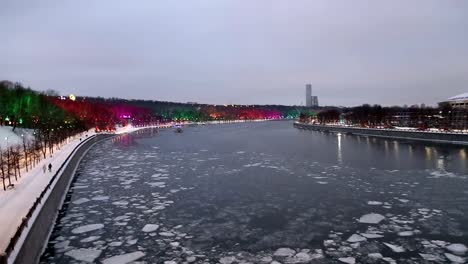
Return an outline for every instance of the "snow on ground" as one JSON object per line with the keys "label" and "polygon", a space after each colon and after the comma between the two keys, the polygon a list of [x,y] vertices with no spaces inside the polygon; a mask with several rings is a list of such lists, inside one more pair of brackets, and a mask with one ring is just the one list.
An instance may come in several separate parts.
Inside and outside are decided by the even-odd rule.
{"label": "snow on ground", "polygon": [[[48,183],[56,171],[70,154],[73,150],[80,142],[80,137],[77,136],[71,140],[70,143],[55,151],[52,157],[48,155],[47,159],[41,161],[41,163],[27,173],[24,171],[21,172],[22,177],[17,179],[19,180],[11,182],[15,185],[14,189],[8,190],[6,191],[0,190],[0,215],[3,215],[0,219],[0,252],[3,252],[9,242],[10,238],[14,235],[16,229],[20,224],[22,219],[27,213],[34,203],[36,199],[40,194]],[[42,165],[52,163],[52,172],[43,172]],[[5,131],[5,127],[1,127],[0,131]],[[88,136],[94,135],[89,131]]]}

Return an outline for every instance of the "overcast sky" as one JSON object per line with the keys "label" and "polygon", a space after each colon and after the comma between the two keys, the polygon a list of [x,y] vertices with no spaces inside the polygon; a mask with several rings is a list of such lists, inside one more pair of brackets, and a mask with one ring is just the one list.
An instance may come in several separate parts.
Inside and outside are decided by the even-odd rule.
{"label": "overcast sky", "polygon": [[331,1],[303,0],[190,0],[186,1],[162,0],[0,0],[0,79],[18,81],[37,90],[55,89],[63,94],[74,93],[80,95],[224,104],[305,104],[305,84],[310,82],[322,105],[356,105],[366,103],[378,103],[386,105],[423,103],[432,104],[468,90],[468,1],[446,0]]}

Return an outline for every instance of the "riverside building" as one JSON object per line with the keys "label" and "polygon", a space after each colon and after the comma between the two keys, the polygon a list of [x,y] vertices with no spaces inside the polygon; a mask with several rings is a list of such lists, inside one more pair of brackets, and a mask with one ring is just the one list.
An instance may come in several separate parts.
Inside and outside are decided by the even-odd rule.
{"label": "riverside building", "polygon": [[452,97],[443,102],[439,103],[440,106],[446,105],[450,105],[451,109],[448,115],[449,123],[450,126],[458,129],[467,130],[468,128],[468,92],[461,94]]}

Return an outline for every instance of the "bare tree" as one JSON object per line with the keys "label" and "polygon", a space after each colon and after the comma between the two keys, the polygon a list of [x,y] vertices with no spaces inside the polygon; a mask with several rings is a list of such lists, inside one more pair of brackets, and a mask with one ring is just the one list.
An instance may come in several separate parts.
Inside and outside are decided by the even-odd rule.
{"label": "bare tree", "polygon": [[29,152],[27,146],[27,142],[26,137],[23,136],[22,144],[23,148],[24,162],[25,167],[26,171],[27,173],[28,171],[28,155],[29,157],[28,152]]}
{"label": "bare tree", "polygon": [[11,170],[13,170],[16,182],[18,180],[18,176],[16,162],[16,156],[15,149],[12,145],[9,149],[8,162],[9,160],[9,169],[11,166]]}
{"label": "bare tree", "polygon": [[7,168],[6,173],[7,171],[6,175],[8,178],[9,183],[8,186],[12,185],[11,184],[11,167],[10,154],[10,150],[11,149],[7,148],[6,159],[6,166]]}
{"label": "bare tree", "polygon": [[0,172],[2,177],[3,187],[5,191],[6,189],[5,179],[6,180],[5,168],[4,164],[5,165],[3,152],[1,148],[0,149]]}
{"label": "bare tree", "polygon": [[14,150],[13,154],[13,158],[15,170],[15,176],[17,173],[20,178],[21,176],[21,169],[20,164],[21,156],[21,146],[19,145],[18,144]]}

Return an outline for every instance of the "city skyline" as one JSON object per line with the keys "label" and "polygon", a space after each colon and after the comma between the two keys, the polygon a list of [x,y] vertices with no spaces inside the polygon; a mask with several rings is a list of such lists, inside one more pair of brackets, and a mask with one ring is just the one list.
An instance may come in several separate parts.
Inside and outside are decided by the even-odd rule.
{"label": "city skyline", "polygon": [[351,106],[367,103],[387,105],[422,104],[431,105],[467,91],[468,75],[468,37],[463,33],[468,24],[468,4],[464,2],[430,1],[354,2],[299,1],[284,3],[273,1],[257,1],[246,3],[231,1],[197,1],[183,4],[178,3],[142,1],[137,4],[123,1],[69,2],[50,0],[39,3],[7,0],[0,11],[1,34],[8,37],[0,43],[0,79],[18,81],[37,90],[55,89],[64,94],[74,93],[78,95],[217,104],[270,104],[297,105],[304,104],[304,83],[313,82],[314,95],[320,96],[320,105]]}

